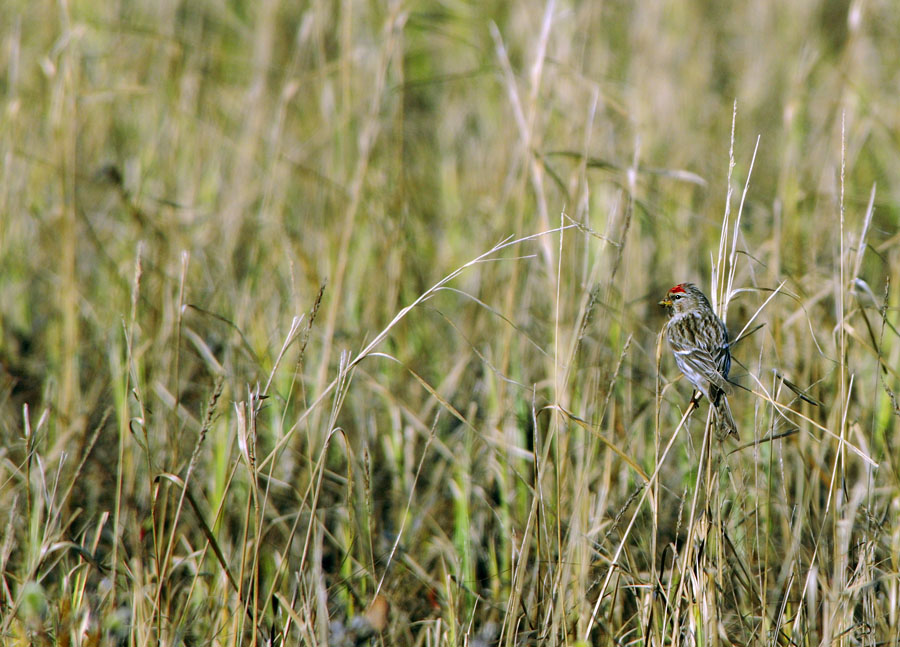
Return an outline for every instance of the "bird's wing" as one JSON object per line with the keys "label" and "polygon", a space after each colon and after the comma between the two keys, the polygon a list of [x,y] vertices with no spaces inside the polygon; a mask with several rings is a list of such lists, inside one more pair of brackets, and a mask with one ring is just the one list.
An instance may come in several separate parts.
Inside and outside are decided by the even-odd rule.
{"label": "bird's wing", "polygon": [[725,379],[719,371],[717,363],[713,356],[706,349],[696,348],[684,348],[678,349],[673,346],[673,353],[680,358],[681,361],[692,368],[695,372],[701,375],[712,384],[727,394],[733,394],[733,388],[729,382]]}
{"label": "bird's wing", "polygon": [[723,365],[731,361],[723,361],[723,355],[727,355],[727,333],[718,321],[707,323],[704,327],[715,332],[713,339],[706,340],[695,334],[694,329],[691,324],[697,322],[687,319],[670,321],[667,337],[673,353],[684,363],[715,386],[727,394],[733,393],[733,389],[727,378],[728,367]]}

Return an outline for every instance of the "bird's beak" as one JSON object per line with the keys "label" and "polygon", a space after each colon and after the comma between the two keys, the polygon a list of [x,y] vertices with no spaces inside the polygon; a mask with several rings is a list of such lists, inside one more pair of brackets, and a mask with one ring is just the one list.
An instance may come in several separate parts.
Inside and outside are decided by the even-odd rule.
{"label": "bird's beak", "polygon": [[664,299],[658,302],[659,307],[660,306],[670,307],[674,304],[673,303],[670,299]]}

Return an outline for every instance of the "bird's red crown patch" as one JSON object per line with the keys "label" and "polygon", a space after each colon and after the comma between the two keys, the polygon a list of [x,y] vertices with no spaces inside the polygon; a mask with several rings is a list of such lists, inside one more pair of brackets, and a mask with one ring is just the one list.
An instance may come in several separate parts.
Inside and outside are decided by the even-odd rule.
{"label": "bird's red crown patch", "polygon": [[669,292],[670,294],[681,293],[685,293],[684,284],[679,284],[670,289]]}

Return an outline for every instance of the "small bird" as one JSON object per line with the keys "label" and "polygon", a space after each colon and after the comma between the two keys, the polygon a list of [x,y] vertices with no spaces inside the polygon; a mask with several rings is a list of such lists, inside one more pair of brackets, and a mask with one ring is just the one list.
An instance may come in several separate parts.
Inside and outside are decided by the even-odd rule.
{"label": "small bird", "polygon": [[681,283],[668,290],[665,298],[658,303],[666,307],[669,317],[665,329],[665,335],[678,367],[691,384],[704,395],[711,404],[717,435],[722,438],[730,434],[739,435],[726,397],[734,391],[728,377],[731,361],[728,333],[723,322],[715,313],[703,292],[694,283]]}

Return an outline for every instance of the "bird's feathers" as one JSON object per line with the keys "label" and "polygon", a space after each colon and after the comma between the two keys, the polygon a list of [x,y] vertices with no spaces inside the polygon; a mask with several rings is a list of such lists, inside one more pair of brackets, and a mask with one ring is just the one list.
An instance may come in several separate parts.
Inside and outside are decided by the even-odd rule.
{"label": "bird's feathers", "polygon": [[731,361],[728,335],[725,325],[714,312],[705,296],[695,284],[683,283],[670,289],[661,304],[667,307],[670,316],[666,325],[665,334],[679,369],[696,389],[700,390],[712,406],[719,429],[725,433],[737,433],[727,397],[734,390],[728,379]]}

